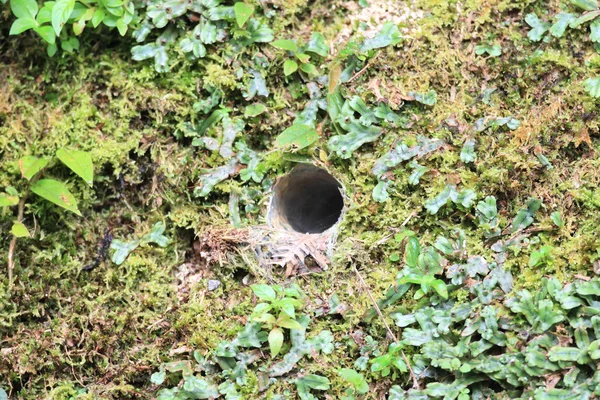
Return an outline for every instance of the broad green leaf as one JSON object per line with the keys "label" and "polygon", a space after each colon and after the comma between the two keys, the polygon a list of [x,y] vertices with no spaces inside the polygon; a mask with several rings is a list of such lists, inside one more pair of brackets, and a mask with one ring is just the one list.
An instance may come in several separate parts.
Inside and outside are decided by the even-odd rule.
{"label": "broad green leaf", "polygon": [[19,201],[19,197],[10,195],[11,194],[0,193],[0,207],[11,206],[17,205]]}
{"label": "broad green leaf", "polygon": [[162,247],[166,247],[171,240],[167,237],[163,235],[166,228],[164,221],[158,221],[153,227],[150,232],[146,234],[141,238],[140,243],[154,243]]}
{"label": "broad green leaf", "polygon": [[251,288],[255,295],[262,300],[273,301],[276,299],[276,294],[274,290],[271,286],[264,284],[256,284],[251,286]]}
{"label": "broad green leaf", "polygon": [[584,81],[584,85],[585,91],[589,93],[591,96],[596,98],[600,97],[600,77],[595,77],[597,78],[588,78],[588,79]]}
{"label": "broad green leaf", "polygon": [[597,18],[600,14],[600,10],[593,10],[595,11],[586,12],[582,14],[577,18],[570,23],[570,28],[577,28],[581,25],[585,23],[593,20]]}
{"label": "broad green leaf", "polygon": [[156,385],[160,385],[165,381],[166,377],[166,372],[163,370],[160,371],[152,374],[150,379],[152,383]]}
{"label": "broad green leaf", "polygon": [[548,353],[548,357],[550,361],[554,362],[559,361],[569,361],[576,362],[582,353],[582,350],[577,348],[571,347],[565,347],[555,346],[550,349]]}
{"label": "broad green leaf", "polygon": [[313,64],[309,63],[301,63],[299,67],[301,71],[302,71],[310,75],[310,76],[314,76],[318,75],[318,71],[316,67]]}
{"label": "broad green leaf", "polygon": [[75,0],[57,0],[52,10],[52,26],[57,36],[59,36],[65,23],[68,21],[70,16],[73,11],[75,4]]}
{"label": "broad green leaf", "polygon": [[414,237],[410,237],[407,242],[404,256],[404,260],[406,264],[410,267],[415,268],[417,265],[418,260],[421,250],[420,244],[418,239]]}
{"label": "broad green leaf", "polygon": [[319,55],[326,58],[330,50],[328,45],[326,44],[324,36],[321,33],[315,32],[311,36],[311,38],[306,47],[305,51],[314,53]]}
{"label": "broad green leaf", "polygon": [[468,138],[465,142],[461,151],[460,156],[461,161],[465,163],[471,163],[475,161],[477,157],[475,151],[475,142],[472,138]]}
{"label": "broad green leaf", "polygon": [[293,73],[298,69],[298,64],[293,60],[286,60],[283,65],[284,73],[285,76],[288,76]]}
{"label": "broad green leaf", "polygon": [[355,150],[356,150],[364,144],[377,140],[383,132],[382,128],[374,125],[368,127],[361,124],[356,121],[352,121],[352,122],[341,124],[348,133],[343,135],[337,135],[330,137],[328,144],[329,148],[342,158],[347,159],[351,158]]}
{"label": "broad green leaf", "polygon": [[19,166],[22,176],[28,180],[30,180],[49,163],[49,158],[40,158],[33,156],[25,156],[19,160]]}
{"label": "broad green leaf", "polygon": [[220,396],[217,386],[208,382],[206,379],[203,379],[193,375],[188,376],[184,376],[185,383],[184,381],[183,389],[191,394],[190,398],[197,399],[212,399],[216,398]]}
{"label": "broad green leaf", "polygon": [[132,251],[136,249],[139,246],[140,242],[139,240],[135,240],[127,242],[118,239],[114,239],[111,243],[110,249],[114,250],[111,259],[116,265],[121,265]]}
{"label": "broad green leaf", "polygon": [[310,126],[302,124],[296,124],[298,125],[293,125],[284,130],[276,139],[276,143],[277,147],[284,149],[292,147],[298,150],[308,147],[319,139],[318,132]]}
{"label": "broad green leaf", "polygon": [[576,16],[573,14],[562,12],[555,16],[556,21],[549,30],[551,34],[555,37],[562,37],[570,23],[576,19]]}
{"label": "broad green leaf", "polygon": [[88,185],[93,186],[93,165],[90,153],[82,151],[61,148],[56,152],[56,156],[68,167],[85,181]]}
{"label": "broad green leaf", "polygon": [[291,40],[282,39],[278,40],[275,40],[269,44],[279,49],[290,51],[294,53],[298,50],[296,43]]}
{"label": "broad green leaf", "polygon": [[345,380],[351,383],[354,387],[357,393],[362,394],[366,394],[369,390],[369,386],[365,379],[363,375],[352,369],[344,368],[338,370],[338,374]]}
{"label": "broad green leaf", "polygon": [[254,12],[254,6],[241,2],[236,2],[234,6],[234,10],[236,21],[239,27],[242,28]]}
{"label": "broad green leaf", "polygon": [[10,0],[10,7],[13,13],[18,19],[27,18],[34,19],[38,11],[38,4],[36,0]]}
{"label": "broad green leaf", "polygon": [[267,110],[267,108],[264,104],[260,103],[256,103],[246,106],[244,113],[245,118],[246,117],[254,117],[259,115],[263,113]]}
{"label": "broad green leaf", "polygon": [[280,328],[274,327],[270,332],[268,336],[268,341],[272,358],[278,355],[282,347],[283,343],[284,335],[283,337],[283,332]]}
{"label": "broad green leaf", "polygon": [[590,39],[591,41],[596,43],[600,43],[600,19],[595,19],[590,25]]}
{"label": "broad green leaf", "polygon": [[533,223],[533,218],[535,214],[541,205],[541,201],[537,199],[531,199],[528,203],[526,208],[521,208],[514,219],[513,218],[511,230],[513,233],[526,228]]}
{"label": "broad green leaf", "polygon": [[387,191],[387,189],[389,182],[385,181],[379,181],[377,185],[373,188],[372,196],[374,200],[381,203],[385,202],[389,199],[389,195]]}
{"label": "broad green leaf", "polygon": [[439,279],[435,279],[431,284],[433,288],[442,298],[447,299],[448,299],[448,293],[447,288],[445,282]]}
{"label": "broad green leaf", "polygon": [[282,327],[284,328],[291,329],[302,330],[303,328],[297,321],[293,319],[286,316],[285,317],[281,317],[277,320],[277,324]]}
{"label": "broad green leaf", "polygon": [[15,221],[12,226],[11,231],[12,234],[17,237],[30,237],[30,234],[28,230],[25,225],[20,222],[16,221]]}
{"label": "broad green leaf", "polygon": [[409,92],[408,95],[418,102],[425,105],[432,106],[436,104],[437,102],[437,93],[433,90],[429,90],[428,92],[424,93]]}
{"label": "broad green leaf", "polygon": [[[49,57],[53,57],[56,53],[58,49],[57,45],[54,43],[47,45],[47,54]],[[52,29],[52,35],[54,35],[54,31]]]}
{"label": "broad green leaf", "polygon": [[481,44],[483,45],[479,45],[475,46],[475,53],[478,55],[483,55],[487,53],[489,56],[493,57],[497,57],[501,55],[502,53],[502,49],[500,45],[496,44],[491,45],[489,44]]}
{"label": "broad green leaf", "polygon": [[380,32],[373,38],[365,40],[360,48],[360,52],[365,52],[371,50],[385,47],[390,45],[394,45],[401,41],[402,37],[398,28],[393,22],[386,22],[383,26]]}
{"label": "broad green leaf", "polygon": [[144,45],[134,46],[131,51],[133,60],[139,61],[155,57],[160,48],[160,46],[154,43]]}
{"label": "broad green leaf", "polygon": [[[54,31],[52,27],[48,25],[38,27],[34,28],[34,31],[39,34],[41,38],[51,45],[54,45],[56,41],[56,36]],[[52,56],[56,51],[52,52],[49,50],[48,52],[49,56]],[[56,49],[56,46],[53,46],[54,49]]]}
{"label": "broad green leaf", "polygon": [[531,40],[536,42],[541,40],[544,34],[547,32],[551,25],[549,23],[541,21],[536,14],[531,13],[526,15],[525,21],[532,29],[528,33],[528,38]]}
{"label": "broad green leaf", "polygon": [[559,228],[564,226],[564,222],[562,218],[561,213],[557,211],[556,211],[552,213],[550,217],[553,223]]}
{"label": "broad green leaf", "polygon": [[82,216],[77,206],[77,202],[64,183],[53,179],[41,179],[33,184],[31,187],[32,192],[49,201],[74,213],[80,216]]}
{"label": "broad green leaf", "polygon": [[9,35],[16,35],[28,30],[36,27],[39,24],[32,18],[27,17],[25,18],[20,18],[14,21],[12,25],[10,30]]}
{"label": "broad green leaf", "polygon": [[310,389],[319,390],[328,390],[330,386],[329,385],[329,380],[325,377],[313,374],[309,374],[299,378],[296,381],[297,388],[299,396],[301,400],[317,400],[314,396],[310,394]]}
{"label": "broad green leaf", "polygon": [[441,207],[445,206],[449,201],[453,197],[457,195],[456,188],[452,185],[447,185],[442,192],[433,198],[426,200],[424,204],[428,212],[433,215],[437,213]]}
{"label": "broad green leaf", "polygon": [[569,0],[571,4],[572,4],[586,11],[591,11],[595,10],[599,8],[599,5],[597,0]]}

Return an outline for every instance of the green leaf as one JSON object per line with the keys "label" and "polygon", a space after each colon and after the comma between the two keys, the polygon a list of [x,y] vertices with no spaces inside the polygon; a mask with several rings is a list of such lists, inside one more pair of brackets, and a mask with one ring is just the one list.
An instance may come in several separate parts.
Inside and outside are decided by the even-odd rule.
{"label": "green leaf", "polygon": [[36,27],[39,24],[32,18],[27,17],[25,18],[20,18],[14,21],[12,25],[10,30],[9,35],[16,35],[28,30]]}
{"label": "green leaf", "polygon": [[433,198],[426,200],[424,204],[428,212],[432,215],[437,213],[441,207],[445,206],[451,198],[457,195],[454,185],[447,185],[442,192]]}
{"label": "green leaf", "polygon": [[305,72],[306,73],[310,75],[308,76],[314,76],[318,75],[318,71],[316,67],[312,64],[308,63],[301,63],[299,67],[301,71]]}
{"label": "green leaf", "polygon": [[245,118],[246,117],[254,117],[259,115],[263,113],[267,110],[267,108],[264,104],[260,103],[256,103],[246,106],[244,113]]}
{"label": "green leaf", "polygon": [[338,374],[345,380],[351,383],[354,387],[357,393],[362,394],[366,394],[369,390],[369,386],[365,379],[363,375],[352,369],[344,368],[338,370]]}
{"label": "green leaf", "polygon": [[330,381],[325,377],[313,374],[309,374],[299,378],[295,381],[297,386],[298,394],[301,400],[315,400],[315,397],[310,394],[310,389],[319,390],[328,390],[330,386]]}
{"label": "green leaf", "polygon": [[552,213],[550,217],[552,221],[556,226],[560,228],[564,226],[564,222],[562,219],[561,213],[557,211],[556,211]]}
{"label": "green leaf", "polygon": [[13,13],[18,19],[25,18],[29,18],[34,19],[38,11],[38,4],[36,0],[10,0],[10,7]]}
{"label": "green leaf", "polygon": [[0,207],[11,206],[17,205],[19,201],[19,197],[10,195],[11,194],[0,193]]}
{"label": "green leaf", "polygon": [[141,238],[140,242],[141,244],[148,243],[154,243],[162,247],[166,247],[171,240],[167,237],[163,235],[166,228],[166,224],[162,221],[158,221],[153,227],[150,232],[146,234]]}
{"label": "green leaf", "polygon": [[596,98],[600,97],[600,77],[595,77],[597,78],[589,78],[584,81],[584,85],[585,91],[589,93],[592,97]]}
{"label": "green leaf", "polygon": [[513,233],[526,228],[533,223],[533,218],[535,214],[541,205],[541,201],[537,199],[531,199],[528,203],[526,208],[521,208],[512,222],[511,229]]}
{"label": "green leaf", "polygon": [[40,158],[33,156],[24,156],[19,161],[19,166],[22,176],[28,180],[30,180],[49,163],[49,158]]}
{"label": "green leaf", "polygon": [[183,387],[183,389],[191,395],[189,398],[196,399],[212,399],[216,398],[220,396],[217,386],[208,382],[206,379],[203,379],[193,375],[188,376],[184,376],[185,381]]}
{"label": "green leaf", "polygon": [[30,234],[28,230],[25,225],[20,222],[16,221],[12,224],[11,233],[16,237],[30,237]]}
{"label": "green leaf", "polygon": [[59,36],[65,23],[68,21],[70,16],[73,11],[75,4],[75,0],[57,0],[52,10],[52,26],[57,36]]}
{"label": "green leaf", "polygon": [[160,371],[152,374],[150,379],[153,384],[158,385],[162,384],[165,381],[166,377],[166,372],[163,370]]}
{"label": "green leaf", "polygon": [[596,43],[600,43],[600,19],[595,19],[590,25],[590,39],[591,41]]}
{"label": "green leaf", "polygon": [[139,246],[140,242],[139,240],[135,240],[127,242],[118,239],[114,239],[111,243],[110,247],[114,252],[111,257],[111,261],[117,265],[121,265],[132,251],[136,249]]}
{"label": "green leaf", "polygon": [[393,22],[386,22],[383,26],[380,32],[373,38],[365,40],[360,48],[360,52],[365,52],[371,50],[397,44],[401,41],[402,37],[398,28]]}
{"label": "green leaf", "polygon": [[475,161],[477,157],[475,151],[475,142],[472,138],[468,138],[465,142],[461,151],[460,156],[461,161],[465,163],[470,163]]}
{"label": "green leaf", "polygon": [[[49,57],[53,57],[56,53],[58,49],[57,45],[54,43],[47,45],[47,54]],[[54,31],[52,30],[51,29],[52,35],[54,35]]]}
{"label": "green leaf", "polygon": [[597,10],[599,8],[598,1],[596,0],[569,0],[571,4],[575,5],[577,7],[581,8],[582,10],[589,11]]}
{"label": "green leaf", "polygon": [[542,21],[538,18],[536,14],[531,13],[526,15],[525,20],[528,25],[532,28],[528,33],[528,38],[533,41],[536,42],[541,40],[543,36],[548,30],[550,28],[550,24]]}
{"label": "green leaf", "polygon": [[414,268],[417,266],[418,260],[421,250],[420,244],[418,239],[414,237],[410,237],[407,242],[404,256],[404,260],[406,264],[410,267]]}
{"label": "green leaf", "polygon": [[281,317],[277,320],[277,324],[282,327],[284,328],[291,329],[301,330],[304,328],[297,321],[287,316],[283,317]]}
{"label": "green leaf", "polygon": [[276,146],[283,149],[293,147],[298,150],[308,147],[319,139],[318,132],[313,127],[302,124],[297,124],[289,127],[282,132],[276,139]]}
{"label": "green leaf", "polygon": [[234,10],[236,21],[239,27],[242,28],[254,12],[254,6],[252,6],[242,2],[236,2],[234,6]]}
{"label": "green leaf", "polygon": [[435,279],[431,284],[433,288],[442,298],[447,299],[448,299],[448,293],[447,288],[445,282],[439,279]]}
{"label": "green leaf", "polygon": [[502,53],[502,49],[500,45],[496,44],[491,45],[487,44],[481,44],[483,45],[479,45],[475,46],[475,53],[478,55],[483,55],[487,53],[489,56],[493,57],[497,57],[501,55]]}
{"label": "green leaf", "polygon": [[319,55],[326,58],[329,53],[330,49],[328,45],[326,44],[324,36],[321,33],[315,32],[311,35],[311,38],[306,47],[305,51],[314,53]]}
{"label": "green leaf", "polygon": [[390,182],[384,181],[379,181],[377,185],[374,188],[372,194],[373,199],[378,202],[382,203],[386,202],[389,198],[389,193],[388,195],[387,188]]}
{"label": "green leaf", "polygon": [[283,65],[284,73],[285,76],[288,76],[293,73],[298,69],[298,64],[293,60],[286,60]]}
{"label": "green leaf", "polygon": [[273,288],[270,286],[266,284],[254,284],[256,285],[251,285],[251,288],[255,295],[260,299],[272,302],[276,300],[276,294]]}
{"label": "green leaf", "polygon": [[77,206],[77,202],[64,183],[53,179],[41,179],[33,184],[31,187],[31,191],[43,198],[80,216],[82,216]]}
{"label": "green leaf", "polygon": [[[41,38],[51,45],[54,45],[56,41],[56,36],[54,31],[52,27],[48,25],[44,25],[46,26],[42,26],[34,28],[34,31],[40,35]],[[51,54],[51,51],[48,51],[49,56],[52,56],[55,52]],[[56,46],[53,47],[56,48]]]}
{"label": "green leaf", "polygon": [[555,346],[550,349],[548,353],[548,357],[550,361],[554,362],[559,361],[567,361],[576,362],[582,353],[581,349],[570,347],[565,347]]}
{"label": "green leaf", "polygon": [[429,90],[428,92],[424,93],[409,92],[408,95],[414,99],[416,101],[420,103],[428,106],[432,106],[436,104],[437,102],[437,93],[433,90]]}
{"label": "green leaf", "polygon": [[549,30],[552,35],[559,38],[563,36],[569,24],[575,20],[576,16],[573,14],[562,12],[555,15],[556,21]]}
{"label": "green leaf", "polygon": [[279,49],[290,51],[294,53],[296,53],[298,49],[296,43],[291,40],[282,39],[278,40],[275,40],[269,44]]}
{"label": "green leaf", "polygon": [[82,151],[61,148],[56,153],[57,158],[62,162],[76,174],[82,178],[89,186],[93,186],[93,165],[90,153]]}
{"label": "green leaf", "polygon": [[270,349],[271,355],[273,358],[278,355],[282,347],[283,343],[284,335],[283,337],[283,332],[280,328],[274,327],[270,332],[268,336],[268,341]]}

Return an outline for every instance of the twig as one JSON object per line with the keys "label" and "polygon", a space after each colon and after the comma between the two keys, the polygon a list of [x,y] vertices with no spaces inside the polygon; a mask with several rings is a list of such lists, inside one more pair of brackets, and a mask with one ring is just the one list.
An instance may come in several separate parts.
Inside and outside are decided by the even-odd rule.
{"label": "twig", "polygon": [[372,61],[376,60],[380,53],[379,51],[373,58],[368,61],[366,65],[349,79],[346,83],[350,83],[363,74],[367,69],[370,65]]}
{"label": "twig", "polygon": [[[13,257],[16,246],[17,241],[17,237],[13,236],[9,246],[8,257],[8,291],[10,292],[12,288],[13,284],[13,277],[14,261]],[[26,195],[21,198],[19,204],[18,211],[17,222],[21,223],[23,219],[25,201],[26,199]]]}
{"label": "twig", "polygon": [[417,215],[417,211],[413,211],[398,228],[391,228],[392,232],[391,234],[387,235],[383,238],[376,242],[376,245],[380,245],[384,243],[402,228],[407,225],[410,220],[415,216]]}
{"label": "twig", "polygon": [[[363,288],[366,292],[371,300],[377,313],[383,322],[387,332],[394,341],[394,342],[399,343],[398,339],[391,330],[384,317],[381,311],[364,280],[358,270],[354,264],[352,264],[354,270]],[[420,386],[415,374],[411,367],[410,363],[402,349],[401,354],[403,358],[413,382],[413,388],[420,389]]]}

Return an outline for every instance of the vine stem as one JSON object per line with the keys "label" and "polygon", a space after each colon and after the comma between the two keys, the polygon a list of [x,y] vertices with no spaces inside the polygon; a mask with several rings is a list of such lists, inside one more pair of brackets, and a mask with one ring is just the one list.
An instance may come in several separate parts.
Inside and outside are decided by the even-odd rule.
{"label": "vine stem", "polygon": [[[13,284],[14,257],[14,252],[16,247],[17,241],[17,237],[13,236],[9,246],[8,257],[8,291],[10,292],[12,288]],[[19,202],[18,211],[17,222],[22,223],[24,211],[26,196],[23,196]]]}
{"label": "vine stem", "polygon": [[[394,341],[394,342],[399,343],[399,341],[395,334],[392,332],[383,315],[378,305],[361,275],[358,270],[354,264],[352,264],[354,271],[359,279],[362,288],[368,295],[371,300],[376,311],[383,323],[387,331],[387,332]],[[411,367],[410,363],[402,349],[401,354],[406,365],[413,382],[413,388],[420,389],[420,386],[418,380]]]}

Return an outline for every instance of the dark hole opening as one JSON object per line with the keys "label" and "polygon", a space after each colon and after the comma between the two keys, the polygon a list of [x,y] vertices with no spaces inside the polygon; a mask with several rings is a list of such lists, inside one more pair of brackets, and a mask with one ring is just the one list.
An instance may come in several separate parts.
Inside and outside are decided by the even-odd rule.
{"label": "dark hole opening", "polygon": [[319,233],[323,232],[335,224],[339,219],[344,206],[343,196],[340,191],[341,187],[340,183],[325,170],[309,165],[303,165],[296,168],[287,176],[281,179],[277,184],[275,190],[275,197],[273,206],[276,207],[276,214],[294,230],[303,233]]}

